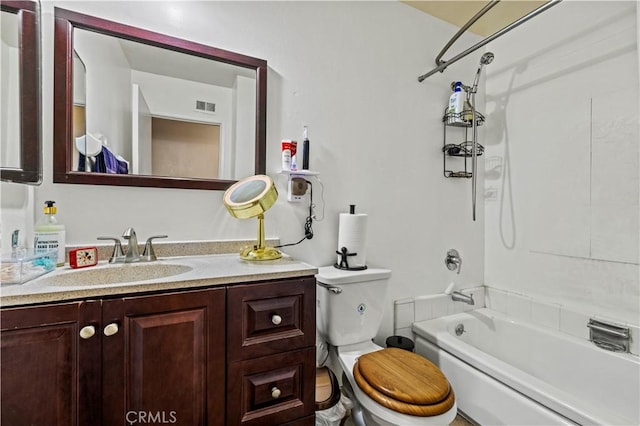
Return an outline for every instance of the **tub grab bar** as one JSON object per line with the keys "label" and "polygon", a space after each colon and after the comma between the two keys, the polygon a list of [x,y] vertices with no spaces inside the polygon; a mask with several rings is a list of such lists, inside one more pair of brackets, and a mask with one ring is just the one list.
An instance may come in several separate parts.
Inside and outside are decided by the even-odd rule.
{"label": "tub grab bar", "polygon": [[630,352],[630,331],[628,327],[611,324],[596,320],[590,319],[587,326],[590,330],[589,340],[593,342],[597,346],[603,349],[616,352]]}
{"label": "tub grab bar", "polygon": [[630,333],[628,328],[621,327],[608,324],[592,320],[590,320],[586,326],[593,330],[597,330],[611,335],[624,338],[630,338]]}

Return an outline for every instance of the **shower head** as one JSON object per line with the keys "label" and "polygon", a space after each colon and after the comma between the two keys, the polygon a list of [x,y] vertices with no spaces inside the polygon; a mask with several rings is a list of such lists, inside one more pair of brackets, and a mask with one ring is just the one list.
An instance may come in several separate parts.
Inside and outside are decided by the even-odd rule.
{"label": "shower head", "polygon": [[487,53],[483,54],[480,60],[480,64],[482,65],[486,65],[490,64],[493,60],[494,58],[494,54],[491,52],[485,52]]}
{"label": "shower head", "polygon": [[486,65],[490,64],[493,60],[495,55],[491,52],[487,52],[482,55],[478,69],[471,89],[471,93],[476,93],[477,91],[477,87],[483,66]]}

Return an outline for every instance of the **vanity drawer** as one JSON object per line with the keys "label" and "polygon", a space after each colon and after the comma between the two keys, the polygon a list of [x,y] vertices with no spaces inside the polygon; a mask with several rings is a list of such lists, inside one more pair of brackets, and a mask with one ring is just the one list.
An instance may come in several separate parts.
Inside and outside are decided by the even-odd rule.
{"label": "vanity drawer", "polygon": [[262,426],[271,425],[278,425],[313,414],[315,409],[315,347],[249,360],[234,362],[229,365],[227,402],[228,424],[258,425]]}
{"label": "vanity drawer", "polygon": [[229,361],[244,360],[307,347],[315,346],[315,279],[311,277],[285,280],[266,283],[229,287],[227,293],[227,353]]}

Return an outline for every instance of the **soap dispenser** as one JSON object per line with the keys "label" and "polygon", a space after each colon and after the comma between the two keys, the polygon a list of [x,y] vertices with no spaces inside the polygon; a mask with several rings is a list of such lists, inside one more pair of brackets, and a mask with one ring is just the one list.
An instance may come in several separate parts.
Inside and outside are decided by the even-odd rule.
{"label": "soap dispenser", "polygon": [[65,262],[66,252],[65,238],[66,234],[65,225],[58,223],[56,216],[57,210],[55,206],[55,201],[46,201],[43,211],[44,214],[36,224],[34,231],[34,252],[41,253],[55,250],[57,253],[57,266],[63,266]]}

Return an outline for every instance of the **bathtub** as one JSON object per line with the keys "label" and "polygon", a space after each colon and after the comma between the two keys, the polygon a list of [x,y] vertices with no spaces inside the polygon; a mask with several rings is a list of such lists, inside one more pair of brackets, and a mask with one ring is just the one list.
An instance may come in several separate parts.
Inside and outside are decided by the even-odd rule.
{"label": "bathtub", "polygon": [[[563,333],[529,323],[512,319],[498,312],[483,308],[473,311],[415,323],[412,328],[416,338],[416,352],[426,357],[439,366],[449,380],[454,389],[459,410],[481,425],[553,425],[558,424],[575,425],[640,425],[640,360],[636,355],[615,353],[601,349],[588,341],[572,337]],[[461,324],[465,331],[457,337],[455,328]]]}

